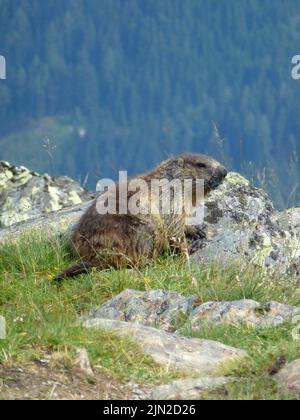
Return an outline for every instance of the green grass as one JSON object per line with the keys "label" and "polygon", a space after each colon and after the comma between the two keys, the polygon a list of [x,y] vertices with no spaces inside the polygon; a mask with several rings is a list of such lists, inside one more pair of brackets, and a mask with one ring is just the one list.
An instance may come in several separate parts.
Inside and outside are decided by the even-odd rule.
{"label": "green grass", "polygon": [[291,330],[295,327],[287,324],[274,328],[267,328],[259,330],[250,327],[242,326],[237,327],[231,326],[204,327],[199,332],[192,332],[187,327],[183,334],[190,337],[215,340],[231,346],[246,350],[250,357],[242,366],[229,366],[221,373],[226,375],[228,372],[239,379],[239,380],[226,387],[227,394],[225,398],[232,399],[286,399],[293,398],[296,396],[285,394],[279,392],[270,373],[279,357],[285,356],[287,361],[290,362],[300,357],[300,345],[292,339]]}
{"label": "green grass", "polygon": [[[77,347],[87,347],[93,367],[110,374],[122,382],[132,380],[141,383],[163,383],[179,375],[173,372],[166,371],[136,349],[135,345],[128,340],[122,340],[112,333],[98,331],[86,330],[76,324],[77,318],[93,307],[97,306],[127,288],[142,290],[150,289],[161,289],[177,291],[185,295],[197,294],[203,301],[216,300],[234,300],[246,298],[264,302],[271,300],[298,305],[300,304],[300,294],[295,292],[295,287],[290,285],[288,279],[284,282],[267,276],[257,268],[248,266],[245,270],[236,265],[224,269],[216,264],[209,267],[200,266],[189,269],[170,257],[163,258],[143,270],[129,270],[96,272],[66,281],[59,286],[49,280],[50,276],[74,262],[66,245],[58,240],[46,241],[41,234],[22,237],[18,242],[0,247],[0,314],[6,318],[8,335],[6,340],[0,341],[0,362],[13,365],[29,363],[35,359],[42,358],[45,353],[62,353],[72,360]],[[186,327],[184,335],[216,340],[225,344],[244,349],[250,354],[249,361],[241,368],[231,367],[232,372],[239,380],[217,394],[208,394],[206,398],[259,399],[267,399],[292,398],[292,395],[280,395],[268,371],[278,357],[284,354],[289,362],[300,357],[300,344],[292,339],[292,325],[285,325],[276,328],[257,330],[251,328],[223,326],[202,328],[199,332],[193,333]]]}

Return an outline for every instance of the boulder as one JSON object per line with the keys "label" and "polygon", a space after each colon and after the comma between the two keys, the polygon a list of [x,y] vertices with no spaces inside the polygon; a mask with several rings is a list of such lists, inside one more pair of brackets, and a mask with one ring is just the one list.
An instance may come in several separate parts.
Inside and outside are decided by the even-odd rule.
{"label": "boulder", "polygon": [[175,292],[171,292],[163,290],[152,290],[144,292],[135,290],[125,290],[104,304],[93,310],[88,315],[87,319],[103,318],[129,322],[133,322],[148,326],[156,327],[165,331],[173,332],[180,321],[186,321],[192,309],[193,303],[196,298],[193,297],[187,298]]}
{"label": "boulder", "polygon": [[78,183],[67,177],[50,177],[48,174],[40,175],[22,166],[18,167],[12,165],[7,162],[0,161],[0,228],[10,227],[14,224],[38,218],[43,215],[77,205],[93,198],[93,195],[80,186]]}
{"label": "boulder", "polygon": [[219,369],[228,367],[230,363],[238,364],[243,362],[248,355],[245,351],[224,345],[215,341],[187,338],[165,332],[151,327],[147,327],[140,324],[96,318],[83,321],[82,325],[87,328],[93,328],[114,331],[121,337],[128,338],[137,344],[144,353],[152,357],[154,361],[166,368],[173,369],[183,373],[187,372],[199,376],[209,376],[218,374]]}
{"label": "boulder", "polygon": [[68,238],[69,234],[74,226],[79,220],[83,214],[90,205],[91,201],[79,205],[52,213],[46,213],[36,219],[31,219],[27,221],[15,224],[9,228],[0,229],[0,245],[9,242],[16,241],[23,235],[32,235],[33,232],[41,234],[44,238],[63,237]]}
{"label": "boulder", "polygon": [[300,309],[294,306],[287,305],[272,301],[267,303],[261,303],[251,300],[243,300],[228,302],[209,302],[203,303],[199,297],[195,296],[185,297],[175,292],[160,290],[152,290],[144,292],[133,290],[126,290],[102,305],[90,311],[84,320],[106,319],[137,323],[142,325],[154,327],[169,332],[174,332],[185,326],[191,327],[194,332],[206,325],[217,325],[224,324],[236,326],[243,325],[250,327],[257,328],[275,327],[284,323],[291,323],[295,317],[300,314]]}
{"label": "boulder", "polygon": [[192,330],[194,331],[207,324],[214,325],[226,324],[236,326],[243,325],[255,328],[260,328],[275,327],[284,323],[291,323],[296,315],[300,313],[300,309],[296,307],[272,301],[267,303],[261,303],[251,300],[239,300],[241,301],[225,302],[208,302],[201,305],[193,310],[189,318]]}
{"label": "boulder", "polygon": [[193,255],[191,259],[194,263],[218,261],[224,264],[234,261],[257,264],[270,272],[276,272],[282,274],[296,275],[300,274],[300,208],[291,209],[281,212],[276,211],[268,195],[262,190],[255,187],[247,180],[237,173],[229,173],[222,184],[208,195],[205,202],[205,214],[204,223],[196,228],[188,238],[191,251]]}

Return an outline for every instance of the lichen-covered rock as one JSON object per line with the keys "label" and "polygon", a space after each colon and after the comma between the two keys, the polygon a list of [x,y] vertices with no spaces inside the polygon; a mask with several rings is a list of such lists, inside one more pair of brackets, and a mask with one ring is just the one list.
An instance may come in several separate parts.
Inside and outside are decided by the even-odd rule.
{"label": "lichen-covered rock", "polygon": [[42,175],[30,171],[24,167],[15,167],[4,161],[0,161],[0,228],[8,227],[20,222],[37,218],[44,214],[51,212],[55,212],[64,208],[73,206],[79,204],[92,198],[92,194],[81,188],[79,184],[67,177],[59,177],[53,178],[46,174]]}
{"label": "lichen-covered rock", "polygon": [[263,261],[266,267],[283,274],[293,275],[298,276],[300,273],[300,208],[291,208],[273,215],[271,219],[271,249],[267,252]]}
{"label": "lichen-covered rock", "polygon": [[300,274],[300,208],[290,209],[283,212],[277,212],[270,199],[264,191],[255,187],[247,180],[238,174],[230,172],[222,184],[208,195],[205,204],[205,217],[203,225],[199,226],[188,239],[193,253],[192,262],[210,262],[218,260],[223,263],[230,262],[237,260],[247,263],[251,262],[267,269],[272,272],[283,274]]}
{"label": "lichen-covered rock", "polygon": [[125,290],[123,292],[89,313],[88,318],[103,318],[129,322],[134,322],[149,326],[156,327],[166,331],[174,331],[180,322],[185,322],[192,309],[196,297],[187,298],[175,292],[171,292],[162,290],[153,290],[144,292],[133,290]]}
{"label": "lichen-covered rock", "polygon": [[22,237],[32,237],[32,233],[42,235],[44,239],[47,239],[61,237],[68,238],[74,227],[87,209],[91,204],[91,200],[78,205],[63,209],[57,212],[51,213],[45,213],[41,216],[35,219],[31,219],[14,225],[10,227],[0,229],[0,245],[10,242],[18,241]]}
{"label": "lichen-covered rock", "polygon": [[115,331],[121,337],[129,338],[139,345],[140,349],[146,354],[150,356],[159,364],[167,368],[176,370],[182,372],[192,373],[199,376],[208,376],[218,374],[219,370],[227,367],[232,363],[238,364],[243,362],[247,355],[245,351],[230,347],[214,341],[186,338],[177,335],[164,332],[154,328],[128,322],[103,319],[96,318],[94,319],[86,320],[82,323],[84,327]]}
{"label": "lichen-covered rock", "polygon": [[297,394],[300,398],[300,359],[289,364],[281,370],[279,372],[276,376],[275,378],[280,387],[283,391],[291,392]]}
{"label": "lichen-covered rock", "polygon": [[224,386],[233,379],[226,377],[205,377],[203,378],[189,378],[176,380],[168,384],[164,385],[160,385],[153,389],[150,399],[155,400],[200,400],[205,392],[217,389],[224,387]]}
{"label": "lichen-covered rock", "polygon": [[126,290],[121,293],[97,308],[92,310],[85,318],[86,320],[101,319],[107,319],[138,323],[147,326],[155,327],[165,331],[172,332],[178,330],[186,325],[190,327],[195,331],[205,325],[209,324],[213,325],[226,324],[237,326],[241,324],[257,328],[274,327],[284,323],[291,322],[296,315],[300,314],[300,309],[296,307],[275,302],[270,302],[262,304],[252,300],[242,300],[230,302],[210,302],[202,303],[198,296],[185,297],[175,292],[159,290],[153,290],[144,292],[133,290]]}
{"label": "lichen-covered rock", "polygon": [[194,309],[189,319],[191,324],[191,328],[195,331],[205,325],[209,324],[213,325],[226,324],[237,326],[242,325],[258,328],[275,327],[283,323],[292,322],[293,318],[298,314],[300,314],[300,309],[296,307],[275,302],[270,302],[262,304],[252,300],[239,300],[241,301],[227,302],[207,302]]}

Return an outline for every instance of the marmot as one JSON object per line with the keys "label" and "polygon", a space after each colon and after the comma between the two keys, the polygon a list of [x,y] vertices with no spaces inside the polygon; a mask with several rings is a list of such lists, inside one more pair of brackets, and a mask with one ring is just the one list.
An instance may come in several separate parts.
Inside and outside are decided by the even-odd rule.
{"label": "marmot", "polygon": [[[94,267],[98,269],[134,267],[139,267],[143,266],[172,247],[181,253],[186,253],[186,233],[188,229],[187,222],[189,209],[183,208],[181,214],[174,210],[174,200],[175,194],[171,194],[171,214],[161,214],[159,210],[155,212],[145,211],[138,214],[129,210],[126,214],[121,214],[120,208],[119,193],[122,183],[120,183],[111,191],[116,193],[116,214],[99,214],[98,200],[101,199],[101,195],[95,200],[75,227],[71,239],[72,245],[75,252],[80,258],[82,262],[64,271],[56,276],[54,280],[60,280],[69,277],[74,277],[85,272]],[[153,171],[135,178],[145,182],[151,192],[151,181],[165,179],[169,181],[179,180],[183,183],[187,179],[192,180],[191,185],[193,197],[193,206],[197,205],[195,197],[196,180],[204,180],[204,194],[217,187],[223,180],[227,174],[227,170],[218,162],[212,158],[204,155],[194,154],[186,154],[169,159],[159,164]],[[152,204],[150,194],[145,193],[142,197],[139,204],[142,209],[150,210]],[[133,198],[135,192],[128,192],[125,197],[126,205]],[[164,199],[163,195],[160,191],[159,202],[159,209]]]}

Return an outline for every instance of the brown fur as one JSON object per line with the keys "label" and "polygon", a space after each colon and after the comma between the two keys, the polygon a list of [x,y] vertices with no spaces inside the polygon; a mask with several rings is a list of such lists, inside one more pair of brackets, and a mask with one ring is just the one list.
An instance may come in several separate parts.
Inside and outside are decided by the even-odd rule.
{"label": "brown fur", "polygon": [[[75,252],[79,255],[82,262],[59,274],[55,280],[60,280],[66,277],[72,277],[85,272],[91,268],[104,269],[112,267],[119,269],[125,267],[143,266],[171,247],[182,253],[186,253],[185,236],[187,225],[187,211],[184,210],[182,215],[175,214],[154,216],[150,214],[144,215],[118,214],[119,204],[117,200],[117,214],[99,214],[97,210],[97,201],[96,199],[83,216],[75,228],[72,237],[72,242]],[[163,162],[147,174],[138,177],[146,182],[150,187],[151,180],[156,179],[180,180],[189,179],[203,179],[205,184],[205,194],[219,185],[227,174],[225,168],[212,158],[202,155],[192,155],[186,154]],[[150,197],[143,197],[143,203],[148,209],[151,204]],[[127,197],[128,201],[135,193],[129,192]],[[117,198],[119,194],[117,185]]]}

